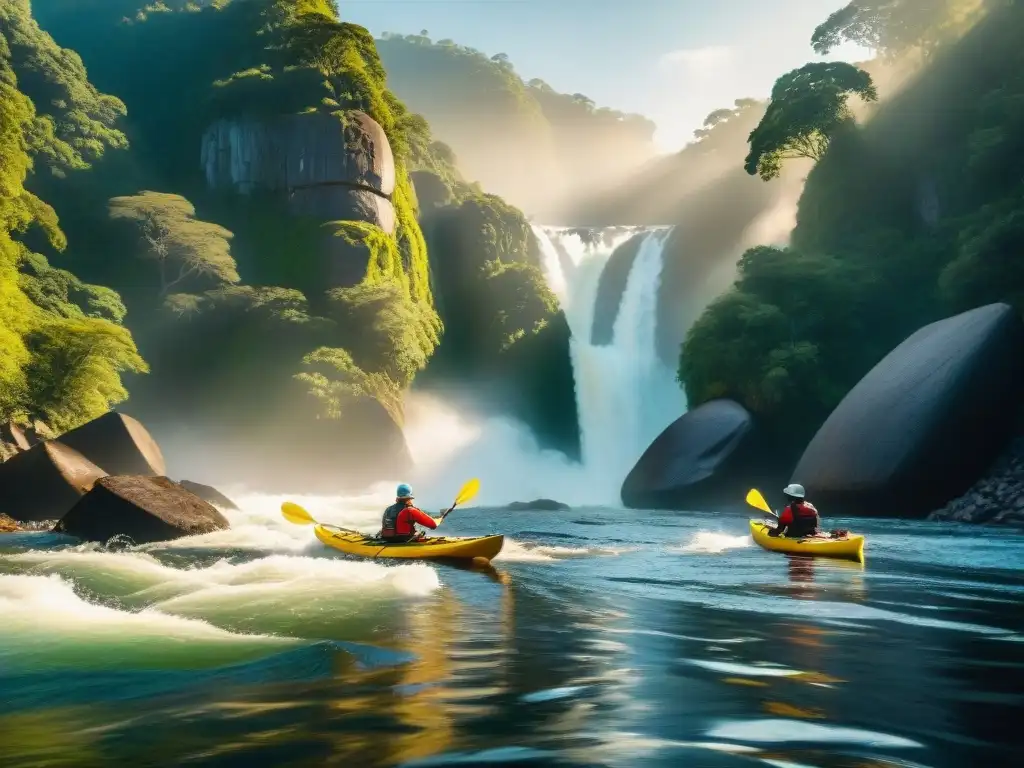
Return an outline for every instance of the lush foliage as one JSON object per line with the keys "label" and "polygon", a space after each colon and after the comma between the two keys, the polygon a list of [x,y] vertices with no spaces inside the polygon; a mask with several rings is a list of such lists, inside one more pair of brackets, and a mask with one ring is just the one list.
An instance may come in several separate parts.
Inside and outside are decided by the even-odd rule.
{"label": "lush foliage", "polygon": [[[436,139],[426,119],[412,111],[388,89],[375,42],[366,30],[340,20],[333,3],[322,0],[255,0],[194,3],[141,0],[36,0],[34,8],[60,42],[79,51],[94,83],[123,100],[110,102],[132,142],[130,150],[98,159],[82,152],[93,168],[60,184],[39,176],[32,187],[52,198],[71,237],[67,256],[51,248],[20,276],[27,296],[53,304],[66,295],[67,317],[127,315],[155,372],[132,387],[133,410],[141,415],[184,414],[193,423],[239,435],[304,426],[308,433],[322,427],[346,443],[356,439],[348,430],[379,403],[395,423],[401,423],[403,395],[433,357],[436,378],[469,371],[526,382],[545,376],[533,363],[566,354],[567,334],[554,338],[558,310],[537,269],[538,247],[523,213],[465,180],[452,147]],[[331,118],[347,136],[353,109],[367,113],[383,128],[395,157],[396,185],[390,197],[397,225],[393,235],[366,221],[330,221],[296,214],[280,189],[259,180],[246,195],[210,187],[197,159],[216,121],[274,127],[275,121]],[[66,259],[86,278],[120,289],[125,304],[57,268]],[[547,385],[529,396],[531,404],[545,398]],[[444,329],[434,303],[446,304]],[[535,103],[536,126],[547,125]]]}
{"label": "lush foliage", "polygon": [[986,4],[985,0],[853,0],[849,4],[831,14],[827,20],[817,27],[812,36],[812,46],[817,53],[824,55],[845,42],[852,42],[871,49],[888,58],[895,58],[916,49],[929,56],[942,44],[963,33],[964,29],[976,20]]}
{"label": "lush foliage", "polygon": [[848,105],[849,96],[855,94],[869,102],[877,100],[877,94],[869,74],[845,62],[810,63],[779,78],[773,88],[770,104],[758,127],[749,135],[750,150],[744,166],[749,175],[758,175],[765,181],[778,177],[783,159],[802,158],[818,161],[823,157],[833,136],[844,126],[849,126],[853,118]]}
{"label": "lush foliage", "polygon": [[[142,402],[174,401],[220,420],[238,421],[255,407],[278,407],[297,392],[292,377],[308,374],[303,358],[322,348],[342,350],[369,382],[386,377],[392,385],[364,389],[358,397],[385,392],[389,412],[400,413],[400,396],[430,357],[439,340],[442,326],[434,306],[428,257],[409,172],[426,168],[459,194],[470,191],[455,168],[453,152],[433,138],[425,119],[411,113],[388,89],[372,36],[363,28],[342,22],[328,0],[249,0],[245,2],[81,4],[50,0],[42,13],[56,33],[74,44],[104,86],[124,99],[134,142],[130,167],[97,167],[91,182],[63,200],[74,215],[73,257],[122,289],[143,340],[159,363],[151,384],[138,393]],[[272,122],[281,117],[318,113],[336,120],[341,134],[352,109],[364,111],[382,126],[395,156],[396,186],[390,197],[397,225],[393,236],[365,221],[318,221],[289,212],[279,188],[259,189],[248,198],[209,191],[196,163],[199,142],[211,122],[244,118]],[[332,282],[329,259],[365,260],[362,280],[351,286]],[[113,269],[101,253],[116,249],[145,265],[145,270],[124,261]],[[255,368],[274,366],[260,381],[244,382]],[[333,402],[321,416],[337,419],[344,408]],[[104,210],[88,201],[110,199]]]}
{"label": "lush foliage", "polygon": [[438,301],[445,328],[442,344],[426,372],[424,387],[436,384],[446,388],[454,381],[487,393],[493,399],[485,404],[511,413],[532,426],[543,444],[579,455],[579,438],[572,375],[569,360],[569,329],[541,271],[539,245],[523,213],[494,195],[477,194],[425,213],[424,224],[430,246]]}
{"label": "lush foliage", "polygon": [[[779,434],[787,448],[799,450],[820,422],[869,368],[916,328],[941,317],[990,302],[1006,301],[1024,311],[1024,275],[1015,258],[1024,246],[1024,49],[1018,44],[1024,31],[1024,4],[1002,3],[958,40],[942,39],[913,83],[879,107],[862,127],[850,124],[833,139],[808,177],[790,249],[754,248],[743,257],[735,287],[713,303],[692,328],[682,349],[679,374],[692,404],[721,396],[734,397],[760,416],[763,425]],[[876,14],[870,33],[844,26],[844,40],[870,34],[877,39],[898,40],[909,55],[935,39]],[[886,13],[909,10],[898,3],[888,3]],[[934,16],[926,28],[949,25]],[[850,71],[851,84],[868,82]]]}
{"label": "lush foliage", "polygon": [[137,195],[113,198],[110,202],[111,218],[131,221],[137,229],[140,240],[142,257],[155,263],[159,275],[160,293],[164,297],[173,290],[182,291],[182,283],[195,285],[204,283],[237,283],[240,279],[230,251],[231,232],[218,225],[195,219],[195,210],[191,203],[179,195],[143,191]]}
{"label": "lush foliage", "polygon": [[126,312],[117,294],[106,288],[86,284],[69,272],[52,268],[44,256],[33,252],[28,245],[36,232],[42,232],[50,248],[58,251],[67,245],[53,209],[25,187],[33,170],[47,166],[55,175],[86,168],[109,148],[122,148],[126,140],[114,124],[124,109],[116,99],[99,93],[88,81],[79,57],[58,47],[33,21],[27,1],[10,2],[0,9],[0,418],[20,420],[43,418],[58,430],[71,428],[100,414],[127,397],[120,374],[147,370],[129,332],[119,324]]}

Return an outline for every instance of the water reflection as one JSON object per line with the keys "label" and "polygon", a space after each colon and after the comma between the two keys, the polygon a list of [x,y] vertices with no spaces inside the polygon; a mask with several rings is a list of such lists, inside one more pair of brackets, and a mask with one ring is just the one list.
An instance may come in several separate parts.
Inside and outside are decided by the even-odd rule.
{"label": "water reflection", "polygon": [[[668,546],[607,558],[579,556],[468,569],[432,565],[441,588],[417,596],[381,597],[354,591],[275,606],[269,616],[258,602],[230,606],[221,619],[237,629],[272,629],[301,642],[299,650],[207,673],[198,658],[188,683],[150,671],[84,674],[34,681],[32,702],[5,701],[0,714],[0,765],[154,765],[227,766],[426,766],[430,765],[711,766],[801,765],[822,768],[1011,765],[1019,740],[1012,724],[1024,710],[1024,645],[975,628],[1009,631],[1024,625],[1021,601],[992,602],[1020,594],[1020,578],[899,569],[877,555],[866,570],[862,563],[789,558],[751,548],[712,553],[678,552],[679,527],[665,526]],[[71,680],[124,693],[125,698],[68,702]],[[609,537],[626,538],[615,518],[606,525]],[[940,609],[944,624],[918,623]]]}

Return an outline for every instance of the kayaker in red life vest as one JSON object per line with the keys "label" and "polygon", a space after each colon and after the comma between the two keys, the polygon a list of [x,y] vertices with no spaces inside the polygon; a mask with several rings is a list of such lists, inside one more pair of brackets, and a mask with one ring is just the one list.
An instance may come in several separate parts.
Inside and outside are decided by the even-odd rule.
{"label": "kayaker in red life vest", "polygon": [[396,492],[396,503],[390,506],[384,511],[380,536],[386,542],[406,542],[423,536],[414,526],[418,524],[430,529],[436,529],[440,519],[433,518],[414,506],[412,488],[405,483],[398,485]]}
{"label": "kayaker in red life vest", "polygon": [[805,499],[805,490],[803,486],[798,484],[790,484],[783,491],[786,499],[787,505],[779,516],[777,526],[769,531],[769,535],[775,537],[784,535],[788,538],[802,538],[821,535],[820,526],[821,522],[819,514],[815,507]]}

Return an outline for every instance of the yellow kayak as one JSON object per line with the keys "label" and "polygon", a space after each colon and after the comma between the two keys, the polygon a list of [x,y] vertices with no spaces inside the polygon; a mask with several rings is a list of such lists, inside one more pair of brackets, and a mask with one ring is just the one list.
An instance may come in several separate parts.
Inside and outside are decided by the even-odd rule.
{"label": "yellow kayak", "polygon": [[454,538],[438,537],[402,543],[386,543],[371,536],[346,530],[328,528],[318,524],[314,526],[315,534],[320,541],[328,546],[351,555],[373,558],[440,559],[472,560],[479,558],[491,560],[501,551],[504,539],[503,535],[468,538]]}
{"label": "yellow kayak", "polygon": [[814,538],[790,539],[783,537],[772,537],[767,534],[772,527],[761,521],[751,520],[750,525],[751,534],[755,542],[766,550],[798,555],[828,557],[853,560],[863,562],[864,535],[849,534],[839,539]]}

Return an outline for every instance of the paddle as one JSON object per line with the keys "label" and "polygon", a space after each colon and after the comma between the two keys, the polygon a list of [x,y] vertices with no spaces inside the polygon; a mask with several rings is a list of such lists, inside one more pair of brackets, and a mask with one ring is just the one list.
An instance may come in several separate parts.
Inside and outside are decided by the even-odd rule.
{"label": "paddle", "polygon": [[746,496],[746,503],[751,506],[773,517],[778,518],[778,515],[770,508],[763,496],[757,489],[751,489]]}
{"label": "paddle", "polygon": [[451,507],[443,513],[438,525],[458,506],[464,504],[476,496],[480,487],[480,483],[479,479],[473,478],[464,484],[457,495]]}
{"label": "paddle", "polygon": [[295,503],[286,501],[282,503],[281,508],[282,516],[289,522],[298,525],[318,525],[343,531],[348,531],[354,533],[359,533],[330,524],[321,523],[314,519],[307,510]]}

